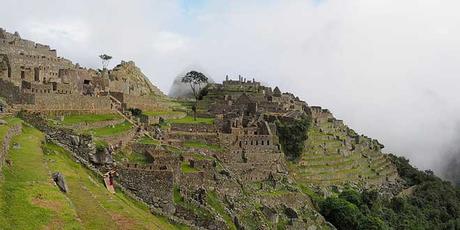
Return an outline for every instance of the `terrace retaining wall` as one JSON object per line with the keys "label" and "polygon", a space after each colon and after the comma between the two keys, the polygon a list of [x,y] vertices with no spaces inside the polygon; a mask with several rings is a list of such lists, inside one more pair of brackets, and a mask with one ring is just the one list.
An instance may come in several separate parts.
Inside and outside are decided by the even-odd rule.
{"label": "terrace retaining wall", "polygon": [[22,131],[22,124],[18,124],[9,128],[5,135],[2,139],[1,141],[0,152],[0,171],[5,161],[7,153],[8,153],[10,147],[11,141],[14,136],[19,135]]}

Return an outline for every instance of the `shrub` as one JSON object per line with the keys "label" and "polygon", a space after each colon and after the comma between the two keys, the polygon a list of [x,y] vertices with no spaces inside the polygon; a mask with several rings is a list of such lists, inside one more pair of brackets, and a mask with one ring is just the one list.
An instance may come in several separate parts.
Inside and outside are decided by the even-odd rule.
{"label": "shrub", "polygon": [[284,152],[287,158],[291,160],[296,160],[302,153],[304,149],[304,143],[307,138],[307,132],[310,125],[310,118],[304,115],[301,119],[295,120],[281,120],[277,121],[277,129],[279,138]]}
{"label": "shrub", "polygon": [[363,217],[358,208],[353,204],[343,199],[333,197],[329,197],[323,201],[320,206],[321,208],[321,214],[330,222],[339,229],[347,230],[350,229],[358,229],[360,222]]}
{"label": "shrub", "polygon": [[141,115],[142,115],[142,110],[137,108],[129,108],[131,109],[127,109],[132,113],[132,115],[137,117]]}
{"label": "shrub", "polygon": [[343,199],[357,206],[358,207],[360,207],[362,203],[363,203],[361,194],[360,193],[356,191],[351,189],[346,189],[348,190],[344,190],[339,196],[339,198]]}

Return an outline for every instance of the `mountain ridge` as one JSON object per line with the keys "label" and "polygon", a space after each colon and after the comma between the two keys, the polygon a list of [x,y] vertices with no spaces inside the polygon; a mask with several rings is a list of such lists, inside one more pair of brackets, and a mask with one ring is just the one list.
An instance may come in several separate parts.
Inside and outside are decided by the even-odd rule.
{"label": "mountain ridge", "polygon": [[[459,226],[459,191],[428,172],[417,171],[403,158],[382,153],[383,145],[374,139],[358,134],[326,109],[309,105],[294,94],[264,85],[254,79],[228,77],[221,83],[209,83],[196,103],[196,115],[192,108],[196,102],[189,99],[172,99],[165,96],[142,72],[133,62],[122,62],[111,70],[88,70],[56,56],[56,51],[46,46],[22,39],[19,35],[0,30],[0,94],[8,104],[0,108],[0,141],[1,191],[0,207],[8,212],[0,214],[0,222],[12,229],[14,225],[37,228],[49,226],[56,222],[82,228],[108,228],[117,227],[127,229],[145,228],[264,229],[400,229],[412,226],[441,226],[445,228]],[[62,194],[49,177],[52,171],[60,171],[69,185],[70,192]],[[66,208],[66,215],[54,211],[49,201]],[[92,202],[77,195],[73,190],[89,194]],[[34,209],[30,214],[23,213],[20,204]],[[46,185],[31,190],[23,183]],[[65,199],[69,199],[77,208],[69,208]],[[27,157],[43,160],[28,162]],[[35,222],[24,221],[34,215]],[[25,197],[20,201],[9,197]],[[26,139],[34,139],[33,143],[27,144]],[[22,177],[14,178],[15,171]],[[116,202],[118,209],[112,207]]]}

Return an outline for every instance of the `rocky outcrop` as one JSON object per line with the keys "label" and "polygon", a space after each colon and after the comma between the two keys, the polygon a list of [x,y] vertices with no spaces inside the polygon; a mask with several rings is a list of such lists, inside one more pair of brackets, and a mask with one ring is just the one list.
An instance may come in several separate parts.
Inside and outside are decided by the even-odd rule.
{"label": "rocky outcrop", "polygon": [[67,193],[69,190],[64,178],[64,176],[59,172],[54,172],[52,176],[53,181],[54,181],[61,191]]}
{"label": "rocky outcrop", "polygon": [[115,91],[137,96],[151,95],[152,94],[160,96],[164,96],[164,94],[155,86],[148,79],[135,64],[132,60],[127,62],[123,61],[120,64],[113,68],[113,70],[109,71],[110,87],[111,91]]}

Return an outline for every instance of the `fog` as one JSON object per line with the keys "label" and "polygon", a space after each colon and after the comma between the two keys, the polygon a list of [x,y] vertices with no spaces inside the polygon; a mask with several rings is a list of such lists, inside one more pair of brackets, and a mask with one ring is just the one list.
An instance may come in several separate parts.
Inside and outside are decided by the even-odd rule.
{"label": "fog", "polygon": [[330,0],[250,1],[186,1],[162,1],[140,0],[135,1],[45,0],[41,1],[3,0],[0,10],[0,26],[10,31],[18,31],[22,37],[48,44],[57,49],[59,54],[85,66],[96,68],[100,67],[99,54],[107,53],[114,57],[112,66],[121,60],[134,60],[155,84],[167,93],[174,78],[193,67],[218,81],[224,80],[226,74],[237,77],[239,73],[249,79],[253,78],[273,86],[279,86],[282,91],[291,91],[312,105],[320,105],[330,109],[338,119],[342,119],[358,132],[380,140],[387,147],[383,150],[408,157],[414,164],[423,169],[431,168],[440,174],[457,140],[460,106],[459,88],[460,52],[460,2],[453,0],[404,0],[362,0],[334,1]]}

